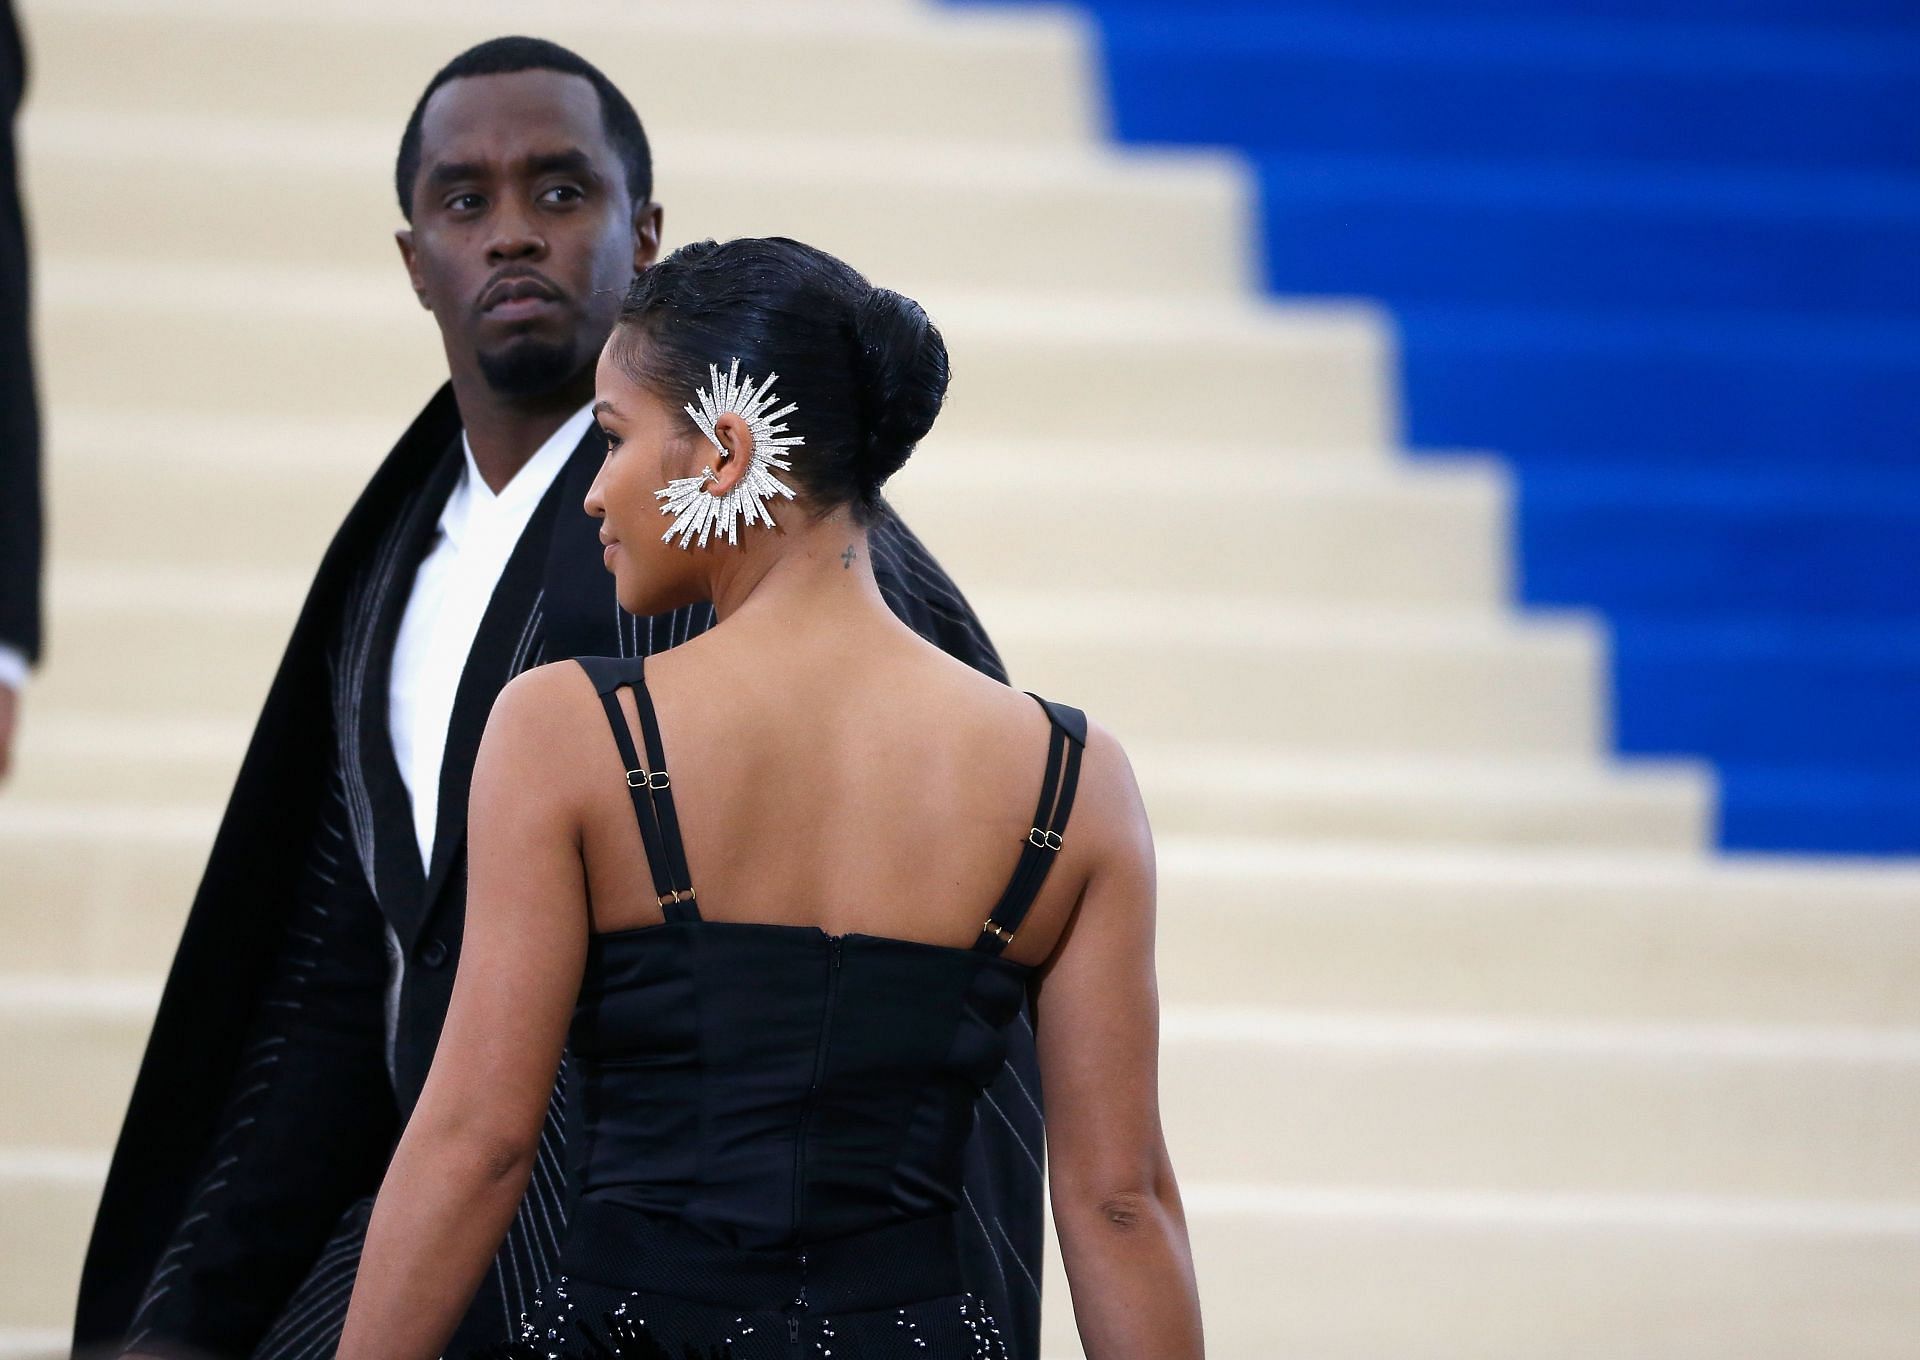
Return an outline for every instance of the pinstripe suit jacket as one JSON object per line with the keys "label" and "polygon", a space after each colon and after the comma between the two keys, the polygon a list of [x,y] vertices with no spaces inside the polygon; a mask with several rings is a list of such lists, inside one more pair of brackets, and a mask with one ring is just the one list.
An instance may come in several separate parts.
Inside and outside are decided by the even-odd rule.
{"label": "pinstripe suit jacket", "polygon": [[[333,1354],[374,1190],[397,1132],[423,1085],[449,999],[465,912],[465,796],[485,719],[499,688],[525,668],[570,655],[642,655],[679,643],[710,625],[707,606],[639,620],[619,609],[582,501],[601,456],[590,431],[536,510],[495,591],[456,693],[443,766],[433,862],[422,870],[385,719],[393,640],[412,579],[459,466],[457,409],[444,387],[385,461],[328,550],[270,694],[219,833],[170,977],[100,1208],[82,1282],[75,1351],[134,1342],[143,1349],[282,1360]],[[991,1301],[1024,1355],[1037,1354],[1042,1130],[1031,1026],[1018,1026],[1009,1070],[983,1100],[969,1159],[970,1285]],[[504,1337],[551,1271],[568,1212],[566,1080],[562,1068],[528,1195],[451,1351]],[[875,573],[892,608],[924,635],[977,668],[1004,679],[998,658],[961,595],[890,510],[871,529]]]}

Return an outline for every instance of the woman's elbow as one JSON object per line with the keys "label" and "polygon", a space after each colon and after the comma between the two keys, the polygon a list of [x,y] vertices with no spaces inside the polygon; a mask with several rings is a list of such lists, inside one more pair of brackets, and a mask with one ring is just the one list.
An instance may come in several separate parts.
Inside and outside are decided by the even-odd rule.
{"label": "woman's elbow", "polygon": [[457,1170],[465,1178],[488,1186],[529,1174],[538,1154],[538,1132],[530,1134],[514,1129],[505,1129],[480,1121],[458,1119],[421,1127],[416,1134],[410,1126],[407,1142],[413,1144],[412,1153],[424,1163]]}
{"label": "woman's elbow", "polygon": [[1110,1239],[1124,1239],[1182,1223],[1183,1219],[1177,1188],[1169,1170],[1163,1169],[1160,1174],[1103,1182],[1095,1182],[1068,1188],[1055,1199],[1055,1217],[1072,1220],[1081,1230],[1097,1232]]}
{"label": "woman's elbow", "polygon": [[537,1156],[538,1139],[506,1134],[481,1134],[473,1137],[467,1144],[468,1156],[476,1174],[488,1184],[512,1181],[529,1175]]}
{"label": "woman's elbow", "polygon": [[1136,1232],[1151,1222],[1163,1207],[1157,1197],[1148,1190],[1114,1190],[1102,1196],[1091,1207],[1091,1218],[1104,1228],[1117,1234],[1126,1235]]}

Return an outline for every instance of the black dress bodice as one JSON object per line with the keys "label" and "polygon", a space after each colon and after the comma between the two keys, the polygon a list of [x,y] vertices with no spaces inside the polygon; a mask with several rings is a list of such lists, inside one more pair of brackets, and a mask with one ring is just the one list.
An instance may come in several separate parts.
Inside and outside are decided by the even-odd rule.
{"label": "black dress bodice", "polygon": [[[581,658],[601,697],[619,751],[665,920],[659,924],[593,936],[570,1036],[580,1098],[580,1184],[583,1203],[634,1210],[729,1247],[758,1251],[798,1248],[955,1212],[962,1204],[961,1159],[976,1103],[1004,1064],[1008,1027],[1020,1013],[1030,969],[1003,957],[1063,841],[1085,739],[1084,715],[1040,699],[1053,723],[1039,804],[1015,873],[971,949],[862,934],[830,935],[816,927],[703,920],[687,872],[656,716],[644,682],[644,659]],[[646,758],[636,750],[616,696],[621,686],[633,688]]]}
{"label": "black dress bodice", "polygon": [[815,928],[694,920],[595,937],[570,1037],[586,1141],[579,1166],[584,1197],[666,1218],[727,1245],[752,1249],[795,1247],[960,1208],[961,1157],[979,1095],[998,1073],[1030,970],[992,953],[862,935],[830,936]]}

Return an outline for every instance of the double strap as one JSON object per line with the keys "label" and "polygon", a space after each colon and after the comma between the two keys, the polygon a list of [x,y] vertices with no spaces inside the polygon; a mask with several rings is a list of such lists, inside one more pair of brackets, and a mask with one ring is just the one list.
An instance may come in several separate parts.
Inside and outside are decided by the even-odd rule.
{"label": "double strap", "polygon": [[1046,710],[1051,724],[1048,752],[1038,805],[1011,880],[984,925],[973,949],[998,955],[1010,944],[1033,904],[1061,847],[1075,798],[1087,732],[1087,721],[1083,711],[1029,694]]}
{"label": "double strap", "polygon": [[[594,683],[625,768],[625,778],[638,823],[658,902],[667,921],[680,922],[700,919],[672,795],[657,718],[644,678],[645,658],[581,657],[575,659]],[[647,756],[644,764],[640,758],[618,699],[618,690],[624,686],[632,689]]]}

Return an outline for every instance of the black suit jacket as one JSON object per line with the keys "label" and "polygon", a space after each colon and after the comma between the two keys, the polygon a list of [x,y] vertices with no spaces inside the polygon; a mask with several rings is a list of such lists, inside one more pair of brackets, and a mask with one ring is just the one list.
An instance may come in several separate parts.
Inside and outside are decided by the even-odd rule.
{"label": "black suit jacket", "polygon": [[34,374],[30,353],[27,241],[18,187],[18,168],[14,139],[14,121],[24,91],[26,72],[24,48],[9,0],[0,0],[0,642],[21,649],[32,662],[39,658],[41,643],[41,560],[42,546],[39,429]]}
{"label": "black suit jacket", "polygon": [[[301,1355],[309,1335],[286,1336],[285,1307],[297,1289],[308,1327],[344,1302],[370,1196],[398,1129],[422,1088],[449,1001],[465,911],[465,809],[474,756],[494,697],[514,673],[573,655],[639,655],[672,645],[708,626],[709,607],[639,620],[619,609],[583,499],[602,454],[589,431],[535,511],[486,611],[455,697],[443,766],[432,864],[422,867],[386,721],[392,645],[411,582],[458,469],[458,412],[444,387],[380,468],[327,552],[265,705],[177,954],[102,1200],[82,1282],[75,1349],[117,1344],[138,1321],[143,1349],[178,1342],[209,1355]],[[1013,1036],[1013,1060],[969,1150],[972,1277],[1025,1355],[1037,1353],[1041,1133],[1030,1027]],[[459,1340],[500,1340],[554,1253],[564,1213],[563,1104],[557,1095],[533,1188]],[[889,509],[871,528],[875,573],[891,606],[924,636],[1001,680],[1001,664],[960,594]]]}

